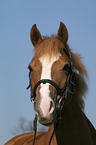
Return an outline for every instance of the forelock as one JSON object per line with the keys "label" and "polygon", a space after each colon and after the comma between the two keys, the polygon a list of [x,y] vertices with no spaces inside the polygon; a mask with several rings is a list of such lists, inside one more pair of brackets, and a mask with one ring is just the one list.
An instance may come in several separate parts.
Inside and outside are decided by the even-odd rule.
{"label": "forelock", "polygon": [[59,41],[57,37],[53,36],[52,35],[49,39],[49,37],[45,37],[35,48],[35,56],[40,57],[45,54],[48,54],[51,58],[52,56],[53,55],[58,55],[59,52],[60,54],[61,49],[64,47],[62,42],[60,40]]}

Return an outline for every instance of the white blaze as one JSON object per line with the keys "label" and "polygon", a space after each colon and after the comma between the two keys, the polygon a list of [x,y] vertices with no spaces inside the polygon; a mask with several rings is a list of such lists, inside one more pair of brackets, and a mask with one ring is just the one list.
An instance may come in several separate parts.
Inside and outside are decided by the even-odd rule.
{"label": "white blaze", "polygon": [[[51,109],[49,113],[50,103],[51,100],[53,102],[51,98],[50,99],[50,94],[49,85],[51,84],[47,83],[45,84],[41,84],[40,93],[41,99],[40,103],[40,107],[42,111],[43,115],[42,113],[43,117],[48,117],[50,113],[51,114],[53,112],[54,108]],[[52,80],[51,75],[51,69],[54,62],[58,60],[60,55],[58,53],[58,56],[54,56],[50,58],[49,56],[45,56],[45,55],[40,58],[40,61],[42,65],[42,68],[41,79],[48,79]]]}

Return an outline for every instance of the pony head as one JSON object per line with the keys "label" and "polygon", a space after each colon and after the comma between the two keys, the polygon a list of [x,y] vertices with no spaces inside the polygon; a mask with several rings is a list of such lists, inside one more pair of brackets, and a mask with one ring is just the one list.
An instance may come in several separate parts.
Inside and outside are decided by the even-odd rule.
{"label": "pony head", "polygon": [[[81,96],[85,93],[87,87],[84,79],[84,75],[87,75],[85,67],[82,63],[79,56],[71,52],[67,43],[68,37],[68,32],[66,26],[61,22],[56,36],[46,37],[42,37],[38,29],[37,28],[36,24],[33,25],[31,29],[30,35],[31,41],[33,45],[35,48],[35,53],[33,58],[28,67],[30,71],[30,75],[31,91],[34,91],[34,87],[35,89],[35,97],[33,102],[34,110],[37,116],[40,123],[45,125],[49,125],[53,123],[56,119],[57,103],[61,96],[58,92],[58,87],[60,91],[65,86],[68,76],[70,72],[70,60],[74,67],[74,72],[75,76],[72,81],[74,81],[75,85],[75,91],[74,96],[78,96],[76,98],[81,106],[83,106],[83,101]],[[72,98],[72,94],[68,93],[67,92],[66,101],[64,102],[64,106],[67,106],[70,101],[70,98]],[[72,82],[69,86],[69,87],[72,91]],[[47,81],[44,83],[42,80],[49,80],[49,82]],[[55,85],[51,85],[53,81]]]}

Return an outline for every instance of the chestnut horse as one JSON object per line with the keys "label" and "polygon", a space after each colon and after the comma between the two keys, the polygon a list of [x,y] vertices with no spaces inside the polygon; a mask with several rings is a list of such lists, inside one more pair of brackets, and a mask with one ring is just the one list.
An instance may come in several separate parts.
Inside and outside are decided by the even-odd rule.
{"label": "chestnut horse", "polygon": [[[32,26],[30,35],[32,43],[35,48],[35,54],[33,58],[28,67],[30,72],[29,71],[29,76],[30,82],[29,86],[31,89],[31,98],[33,102],[34,110],[37,118],[40,123],[46,126],[50,126],[48,132],[37,132],[36,139],[33,133],[29,133],[20,135],[15,137],[7,142],[5,145],[33,145],[31,144],[40,145],[92,145],[96,145],[96,130],[84,114],[83,112],[84,106],[83,95],[84,97],[87,90],[86,78],[87,76],[87,71],[80,58],[80,56],[72,52],[67,43],[68,37],[68,32],[66,26],[61,22],[58,32],[56,36],[46,37],[42,37],[40,33],[35,24]],[[36,129],[35,132],[36,134]]]}

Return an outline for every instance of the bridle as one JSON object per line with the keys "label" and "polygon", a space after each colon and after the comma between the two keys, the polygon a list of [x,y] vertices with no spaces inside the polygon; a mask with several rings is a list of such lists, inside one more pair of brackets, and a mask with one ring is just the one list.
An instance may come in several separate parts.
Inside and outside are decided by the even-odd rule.
{"label": "bridle", "polygon": [[[65,84],[64,83],[64,87],[62,89],[60,88],[59,87],[54,81],[48,79],[44,79],[40,80],[35,84],[34,88],[32,87],[31,78],[32,80],[31,75],[30,71],[29,73],[29,86],[27,87],[27,91],[30,87],[31,89],[31,99],[30,97],[31,101],[33,101],[34,103],[36,96],[36,89],[37,89],[39,85],[43,83],[44,84],[48,83],[52,85],[57,91],[57,97],[59,94],[60,98],[56,101],[56,106],[57,116],[58,120],[55,127],[54,126],[54,130],[51,136],[49,143],[49,145],[51,144],[51,141],[55,132],[55,131],[57,128],[60,122],[61,118],[61,112],[64,105],[65,101],[67,97],[68,92],[69,93],[73,95],[74,93],[74,89],[75,83],[73,83],[74,78],[75,74],[75,70],[72,62],[71,57],[69,53],[66,48],[63,48],[63,50],[67,56],[69,60],[69,67],[70,65],[69,69]],[[35,144],[35,140],[37,128],[37,115],[35,115],[34,124],[34,136],[33,145]],[[71,87],[71,91],[70,91],[69,87],[71,83],[72,89]]]}

